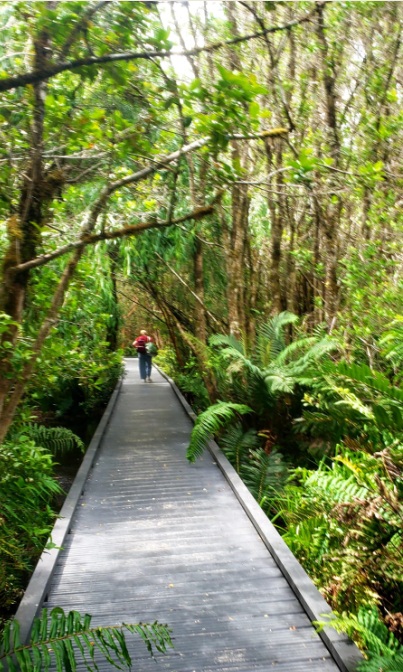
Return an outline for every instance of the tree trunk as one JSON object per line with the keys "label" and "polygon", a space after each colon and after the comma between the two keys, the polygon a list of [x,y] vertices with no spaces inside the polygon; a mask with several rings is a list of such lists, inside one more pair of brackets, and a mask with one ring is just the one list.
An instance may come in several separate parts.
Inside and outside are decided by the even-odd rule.
{"label": "tree trunk", "polygon": [[[227,252],[227,292],[228,314],[229,329],[230,333],[238,337],[245,334],[245,328],[244,281],[245,255],[245,242],[248,230],[248,220],[250,201],[247,184],[236,184],[232,189],[232,226],[230,236],[230,248]],[[234,153],[238,154],[237,149]]]}
{"label": "tree trunk", "polygon": [[[337,193],[337,183],[332,172],[328,185],[331,195],[327,197],[328,203],[323,220],[326,250],[326,270],[325,283],[326,293],[325,308],[326,318],[330,328],[334,323],[338,307],[338,296],[339,292],[337,267],[338,263],[338,244],[341,208],[341,202],[340,197]],[[324,18],[324,8],[323,3],[316,3],[317,21],[316,28],[321,48],[321,57],[322,73],[325,95],[325,106],[330,154],[334,161],[334,167],[338,168],[340,161],[340,145],[337,119],[336,86],[333,64],[330,60]]]}
{"label": "tree trunk", "polygon": [[204,305],[204,281],[203,258],[203,248],[202,243],[198,237],[195,240],[195,248],[193,258],[195,294],[199,297],[201,301],[196,301],[195,306],[195,335],[202,343],[206,343],[207,339],[206,321],[206,317]]}
{"label": "tree trunk", "polygon": [[[8,232],[9,246],[4,258],[0,298],[0,310],[5,313],[12,319],[13,323],[1,336],[1,344],[8,342],[15,346],[19,334],[18,325],[22,323],[23,314],[29,280],[29,271],[17,273],[10,269],[17,264],[27,261],[36,256],[36,250],[40,236],[39,232],[42,221],[43,191],[44,191],[42,162],[46,83],[42,82],[34,85],[34,104],[31,137],[30,163],[23,175],[23,181],[17,214],[11,216],[8,222]],[[0,443],[7,431],[14,413],[9,406],[7,398],[14,385],[11,361],[13,353],[13,347],[4,351],[9,354],[3,358],[0,365]],[[46,66],[46,53],[49,43],[49,35],[43,30],[34,44],[34,61],[36,70]],[[3,429],[3,413],[7,414]]]}
{"label": "tree trunk", "polygon": [[[273,196],[269,196],[268,204],[271,215],[271,226],[270,281],[271,312],[276,315],[283,310],[285,302],[283,294],[281,279],[282,246],[283,228],[283,219],[285,215],[285,206],[282,193],[283,187],[282,172],[277,172],[275,178],[274,183],[278,192],[277,203],[274,201]],[[265,145],[268,173],[272,173],[274,168],[279,171],[282,165],[282,154],[280,140],[273,140],[266,137]],[[274,163],[273,142],[277,143],[275,150],[276,160]]]}
{"label": "tree trunk", "polygon": [[109,260],[109,273],[112,290],[113,312],[112,320],[109,324],[107,331],[106,338],[109,344],[109,348],[111,352],[116,352],[118,347],[119,333],[119,304],[117,288],[117,249],[113,250],[108,246],[107,252]]}

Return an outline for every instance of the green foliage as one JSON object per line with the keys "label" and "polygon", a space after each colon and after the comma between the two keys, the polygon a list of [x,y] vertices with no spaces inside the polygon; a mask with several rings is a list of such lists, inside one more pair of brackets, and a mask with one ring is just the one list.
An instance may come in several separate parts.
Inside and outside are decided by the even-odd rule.
{"label": "green foliage", "polygon": [[[266,93],[267,89],[258,82],[254,74],[247,74],[230,70],[219,64],[217,68],[219,76],[213,84],[213,89],[209,88],[198,78],[192,81],[186,91],[186,106],[185,111],[189,119],[194,122],[196,130],[201,134],[210,136],[212,144],[216,151],[227,147],[229,140],[234,128],[245,133],[258,129],[260,108],[257,97]],[[228,181],[234,178],[240,169],[240,165],[233,165],[233,175],[230,171],[227,176]]]}
{"label": "green foliage", "polygon": [[276,444],[285,446],[287,451],[295,450],[295,441],[291,435],[292,418],[299,414],[303,388],[312,385],[316,379],[319,362],[327,358],[338,347],[334,340],[319,333],[310,337],[302,336],[287,344],[286,339],[286,328],[297,323],[298,317],[288,312],[283,312],[264,323],[258,328],[255,345],[251,346],[245,342],[239,341],[232,336],[215,335],[210,338],[210,347],[215,354],[214,370],[219,386],[219,393],[223,398],[238,403],[245,403],[253,409],[256,415],[255,425],[257,429],[271,430]]}
{"label": "green foliage", "polygon": [[277,492],[283,484],[288,472],[287,468],[283,460],[283,456],[275,449],[268,452],[261,448],[256,450],[252,450],[243,466],[242,471],[243,479],[248,488],[261,507],[265,510],[266,506],[266,501],[271,499],[272,493]]}
{"label": "green foliage", "polygon": [[375,455],[342,446],[330,465],[323,461],[317,470],[298,469],[291,472],[289,479],[282,492],[271,497],[270,506],[277,523],[285,528],[284,539],[322,590],[334,608],[355,612],[362,606],[385,603],[391,612],[398,610],[403,596],[402,554],[403,530],[403,506],[401,500],[403,489],[403,449],[401,445],[390,447]]}
{"label": "green foliage", "polygon": [[402,669],[403,657],[403,647],[395,636],[380,619],[378,610],[374,608],[360,608],[356,614],[344,612],[340,613],[334,613],[330,619],[329,624],[339,632],[343,632],[360,643],[361,648],[366,650],[366,659],[359,663],[357,672],[397,672]]}
{"label": "green foliage", "polygon": [[220,447],[261,507],[265,510],[265,501],[271,497],[273,492],[277,492],[282,487],[287,475],[287,469],[282,456],[277,449],[261,448],[264,436],[253,429],[244,431],[240,422],[230,426],[219,439]]}
{"label": "green foliage", "polygon": [[220,447],[239,475],[242,477],[242,469],[249,455],[251,450],[258,448],[261,444],[261,440],[258,436],[256,430],[251,429],[245,432],[242,427],[241,423],[237,422],[236,424],[229,426],[220,439]]}
{"label": "green foliage", "polygon": [[174,351],[170,347],[159,350],[156,362],[163,370],[168,375],[172,378],[196,413],[204,411],[209,405],[209,399],[202,374],[194,356],[190,356],[182,368],[179,367]]}
{"label": "green foliage", "polygon": [[209,399],[202,375],[196,366],[188,363],[184,366],[184,370],[173,375],[173,379],[181,391],[189,402],[196,413],[206,410],[209,404]]}
{"label": "green foliage", "polygon": [[317,436],[328,437],[334,441],[340,440],[345,436],[365,440],[369,450],[376,450],[379,445],[387,445],[390,441],[390,434],[401,441],[403,434],[403,392],[401,388],[392,384],[386,376],[364,364],[350,364],[343,361],[337,363],[327,362],[322,364],[315,380],[312,385],[312,391],[305,395],[305,410],[299,427]]}
{"label": "green foliage", "polygon": [[195,462],[196,459],[202,455],[205,446],[209,439],[241,415],[244,415],[252,412],[251,408],[243,404],[239,404],[230,402],[218,402],[199,415],[197,419],[191,436],[191,440],[187,452],[187,459],[191,462]]}
{"label": "green foliage", "polygon": [[58,418],[68,413],[81,411],[82,414],[89,416],[95,411],[106,404],[123,370],[121,352],[111,353],[105,342],[98,344],[90,341],[82,347],[78,343],[72,344],[72,348],[68,348],[56,337],[52,342],[47,343],[40,360],[41,368],[36,371],[30,383],[28,394],[32,405],[38,406],[42,411],[53,413]]}
{"label": "green foliage", "polygon": [[383,354],[386,360],[390,360],[392,362],[397,380],[401,382],[401,373],[403,362],[403,315],[398,315],[389,326],[387,330],[382,335],[380,342]]}
{"label": "green foliage", "polygon": [[52,476],[53,463],[51,455],[47,449],[38,446],[25,435],[20,435],[17,439],[3,443],[0,447],[0,600],[4,609],[9,609],[21,596],[24,585],[35,560],[39,555],[54,523],[54,514],[50,505],[53,498],[62,491]]}
{"label": "green foliage", "polygon": [[64,455],[77,450],[84,453],[85,447],[81,439],[70,430],[63,427],[47,427],[29,422],[24,428],[26,435],[33,440],[36,445],[42,446],[50,451],[54,455]]}
{"label": "green foliage", "polygon": [[[276,398],[283,394],[292,394],[298,384],[310,383],[310,370],[315,363],[337,347],[335,341],[327,337],[302,337],[287,345],[284,332],[286,327],[297,322],[298,318],[289,312],[284,312],[272,318],[258,329],[255,347],[248,353],[249,347],[231,337],[217,335],[210,338],[210,346],[221,348],[222,358],[231,383],[236,387],[233,392],[243,394],[245,401],[261,412],[272,407]],[[237,386],[240,379],[241,385]]]}
{"label": "green foliage", "polygon": [[358,363],[368,363],[374,368],[385,367],[385,361],[382,356],[384,345],[388,349],[388,339],[383,346],[381,340],[386,336],[385,331],[392,322],[396,321],[391,329],[394,333],[391,337],[395,342],[395,347],[399,350],[398,343],[402,344],[402,335],[399,331],[399,316],[402,312],[402,282],[399,272],[399,265],[395,250],[397,240],[393,235],[389,244],[385,245],[378,239],[363,245],[360,250],[356,249],[350,250],[348,257],[340,263],[340,274],[344,297],[343,306],[338,319],[340,339],[347,348],[351,358]]}
{"label": "green foliage", "polygon": [[7,669],[11,672],[22,670],[26,672],[55,669],[59,672],[73,672],[78,668],[79,662],[83,662],[88,671],[99,670],[99,653],[108,664],[118,669],[131,668],[132,660],[126,643],[126,632],[140,636],[152,656],[155,650],[164,653],[172,644],[169,627],[156,622],[152,624],[123,624],[119,626],[91,626],[92,617],[87,614],[83,616],[74,610],[67,614],[60,608],[56,607],[49,612],[44,608],[40,617],[34,619],[29,643],[25,644],[20,641],[19,625],[16,620],[9,621],[2,632],[0,642],[0,670]]}

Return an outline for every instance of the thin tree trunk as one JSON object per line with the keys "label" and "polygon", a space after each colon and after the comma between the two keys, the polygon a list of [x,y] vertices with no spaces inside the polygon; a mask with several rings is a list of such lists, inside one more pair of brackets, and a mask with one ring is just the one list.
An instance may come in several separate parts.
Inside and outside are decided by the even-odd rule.
{"label": "thin tree trunk", "polygon": [[[230,248],[227,253],[227,292],[228,314],[229,329],[230,333],[238,337],[245,333],[244,277],[245,257],[245,241],[247,234],[250,199],[247,185],[243,184],[236,184],[232,189],[232,227],[230,235]],[[238,154],[237,149],[234,153]]]}
{"label": "thin tree trunk", "polygon": [[111,284],[113,307],[113,322],[109,324],[106,335],[106,339],[109,344],[109,348],[111,352],[115,352],[118,348],[119,330],[118,303],[119,305],[117,286],[117,254],[109,246],[107,251],[109,262],[109,272]]}
{"label": "thin tree trunk", "polygon": [[[278,207],[274,202],[272,197],[269,197],[269,207],[271,214],[271,247],[270,282],[271,312],[277,314],[281,312],[284,306],[282,286],[281,285],[282,240],[283,234],[283,218],[284,214],[282,210],[284,206],[282,195],[283,181],[281,172],[277,172],[276,177],[276,185],[278,193]],[[281,168],[282,153],[279,144],[276,149],[276,163],[273,162],[273,153],[272,144],[273,140],[265,139],[265,144],[268,172],[270,174],[274,166],[277,169]]]}
{"label": "thin tree trunk", "polygon": [[287,299],[286,304],[287,309],[292,313],[296,313],[296,267],[294,255],[296,234],[295,227],[295,220],[293,212],[291,210],[289,203],[289,198],[286,203],[288,219],[290,227],[290,235],[287,253],[287,260],[286,264],[287,274],[286,289],[287,287],[286,296]]}
{"label": "thin tree trunk", "polygon": [[[326,275],[325,279],[326,293],[325,311],[328,325],[333,325],[337,313],[339,292],[338,283],[338,243],[341,207],[340,197],[335,193],[329,198],[325,216],[323,220],[326,249]],[[324,5],[318,1],[316,5],[317,19],[316,29],[321,47],[321,57],[322,73],[325,95],[325,105],[330,153],[336,168],[340,165],[340,144],[337,120],[336,84],[333,65],[330,60],[324,20]],[[337,191],[337,184],[333,176],[329,181],[330,190]]]}

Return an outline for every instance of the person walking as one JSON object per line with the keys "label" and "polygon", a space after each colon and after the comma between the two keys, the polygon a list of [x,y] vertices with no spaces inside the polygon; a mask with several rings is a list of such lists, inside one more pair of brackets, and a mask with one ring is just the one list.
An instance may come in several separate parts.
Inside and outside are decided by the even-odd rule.
{"label": "person walking", "polygon": [[139,367],[140,377],[143,382],[152,382],[151,376],[152,364],[152,356],[147,351],[147,343],[153,343],[152,338],[148,335],[146,330],[141,330],[140,334],[134,341],[132,345],[137,349],[139,362]]}

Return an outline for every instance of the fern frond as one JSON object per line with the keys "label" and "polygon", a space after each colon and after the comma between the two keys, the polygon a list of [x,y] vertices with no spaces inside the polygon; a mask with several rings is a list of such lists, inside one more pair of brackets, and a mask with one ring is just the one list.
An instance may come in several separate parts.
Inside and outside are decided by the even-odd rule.
{"label": "fern frond", "polygon": [[399,653],[395,654],[391,654],[387,656],[375,655],[370,655],[368,660],[361,662],[357,668],[357,672],[402,672],[403,668],[403,653]]}
{"label": "fern frond", "polygon": [[64,427],[47,427],[38,424],[30,423],[24,427],[24,432],[38,445],[46,448],[55,455],[63,455],[78,449],[83,453],[85,449],[84,444],[80,438],[70,430]]}
{"label": "fern frond", "polygon": [[241,473],[246,457],[250,451],[257,448],[260,443],[256,430],[249,429],[246,433],[239,422],[234,425],[229,427],[220,439],[220,446],[227,458],[239,474]]}
{"label": "fern frond", "polygon": [[350,381],[380,394],[385,397],[392,399],[398,402],[403,402],[403,390],[391,384],[387,377],[380,372],[375,370],[364,364],[349,363],[342,361],[336,364],[329,362],[323,363],[323,370],[325,374],[331,374],[342,377],[346,382]]}
{"label": "fern frond", "polygon": [[[321,627],[328,624],[338,632],[343,632],[356,641],[367,651],[369,657],[369,661],[364,661],[360,664],[358,669],[363,672],[379,672],[379,670],[390,669],[383,666],[386,661],[396,661],[399,657],[403,656],[403,649],[398,640],[382,621],[376,608],[361,607],[356,614],[352,613],[348,614],[346,612],[340,613],[334,612],[330,618],[329,623],[320,623]],[[374,660],[380,658],[382,661],[381,667],[374,667]]]}
{"label": "fern frond", "polygon": [[220,430],[227,426],[240,416],[254,411],[248,406],[230,402],[218,402],[199,415],[196,421],[192,432],[189,446],[187,450],[187,458],[190,462],[194,462],[202,453],[209,439]]}
{"label": "fern frond", "polygon": [[260,362],[263,366],[269,365],[271,361],[277,358],[286,346],[284,336],[284,327],[290,324],[295,324],[299,318],[289,311],[285,311],[269,319],[267,323],[262,325],[258,331],[256,348],[259,356]]}
{"label": "fern frond", "polygon": [[242,354],[245,354],[244,349],[242,344],[235,336],[231,335],[226,335],[214,334],[209,339],[209,345],[213,348],[217,348],[222,346],[226,348],[230,348],[236,350]]}
{"label": "fern frond", "polygon": [[285,364],[290,361],[294,361],[296,359],[296,355],[301,352],[303,353],[317,342],[317,339],[314,337],[307,337],[296,340],[284,347],[284,349],[277,355],[276,359],[276,363],[281,364]]}
{"label": "fern frond", "polygon": [[46,672],[55,666],[58,672],[70,672],[77,668],[77,659],[81,659],[89,671],[98,670],[94,651],[101,653],[108,663],[119,669],[131,667],[132,661],[125,641],[125,630],[141,637],[151,655],[153,655],[154,649],[164,653],[172,644],[169,626],[156,622],[149,624],[123,624],[119,626],[91,627],[91,616],[72,611],[67,614],[57,606],[51,611],[44,609],[40,617],[34,619],[30,640],[28,644],[21,644],[18,621],[12,620],[6,623],[0,639],[0,670],[7,668],[9,672],[35,672],[39,670]]}
{"label": "fern frond", "polygon": [[262,449],[259,449],[251,451],[249,462],[243,467],[243,479],[248,488],[257,501],[262,506],[263,499],[268,497],[273,490],[279,489],[285,480],[287,472],[282,456],[278,451],[274,450],[268,454]]}
{"label": "fern frond", "polygon": [[396,367],[401,366],[403,362],[403,315],[398,315],[394,321],[389,326],[388,330],[385,332],[380,340],[380,344],[383,350],[384,356],[395,364]]}
{"label": "fern frond", "polygon": [[294,390],[296,382],[294,378],[289,374],[285,368],[282,368],[272,365],[269,369],[264,372],[264,380],[271,395],[275,395],[278,393],[292,393]]}
{"label": "fern frond", "polygon": [[227,369],[228,373],[232,373],[244,371],[247,374],[253,379],[262,380],[264,376],[264,372],[249,359],[242,354],[228,348],[228,349],[223,352],[223,356],[231,360],[231,362]]}

